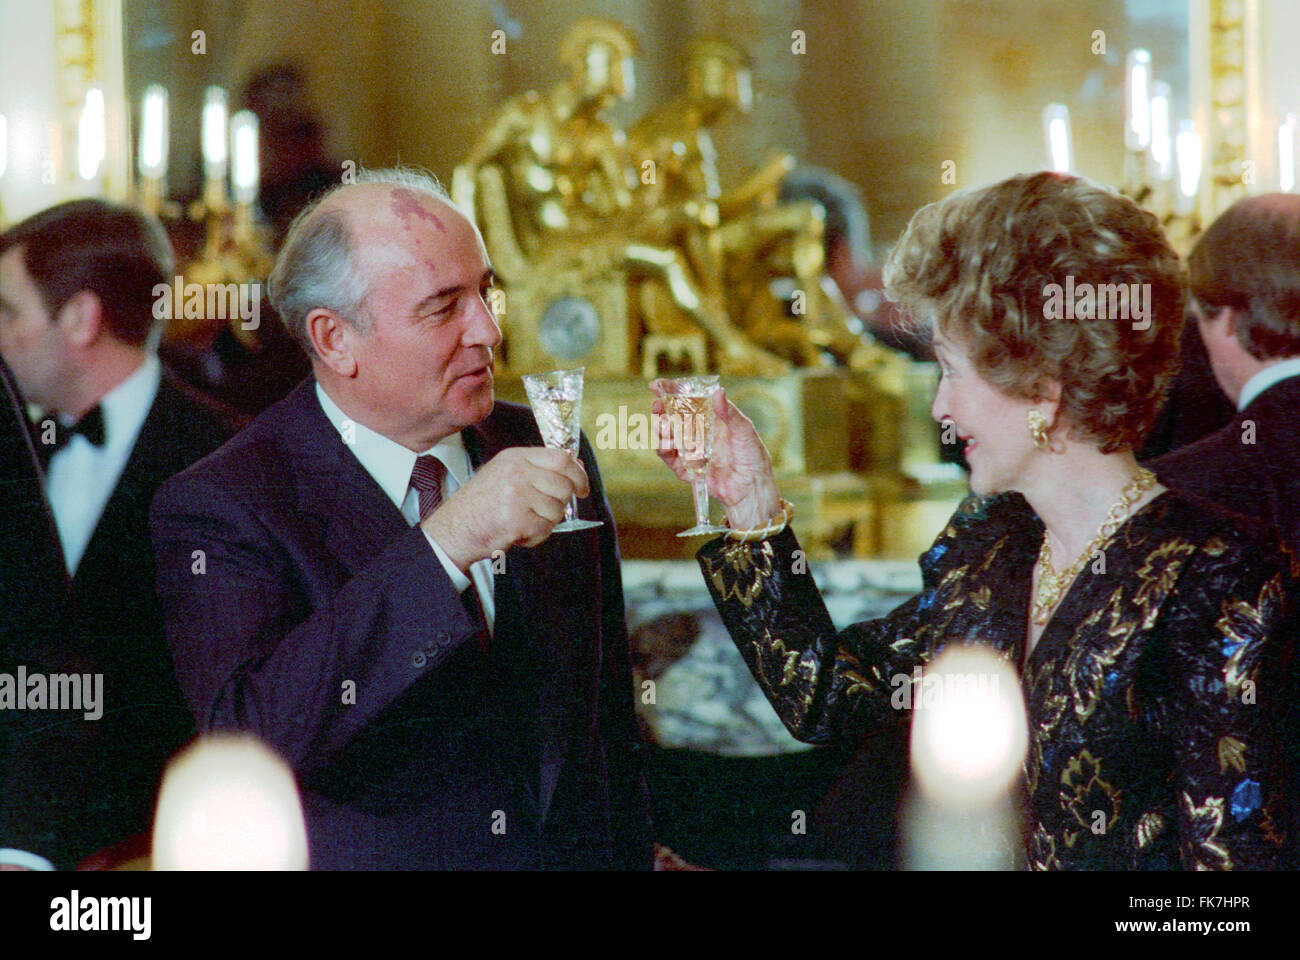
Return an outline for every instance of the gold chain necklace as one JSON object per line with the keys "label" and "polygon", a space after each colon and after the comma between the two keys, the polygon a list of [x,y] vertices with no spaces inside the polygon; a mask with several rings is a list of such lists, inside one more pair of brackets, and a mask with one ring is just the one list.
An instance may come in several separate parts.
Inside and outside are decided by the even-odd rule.
{"label": "gold chain necklace", "polygon": [[1040,626],[1045,625],[1070,584],[1098,548],[1110,538],[1127,517],[1132,506],[1144,493],[1155,485],[1157,477],[1149,470],[1143,467],[1123,489],[1117,502],[1112,506],[1106,519],[1099,528],[1097,533],[1085,547],[1073,564],[1060,574],[1056,574],[1052,566],[1049,533],[1045,530],[1037,564],[1038,581],[1033,607],[1033,621]]}

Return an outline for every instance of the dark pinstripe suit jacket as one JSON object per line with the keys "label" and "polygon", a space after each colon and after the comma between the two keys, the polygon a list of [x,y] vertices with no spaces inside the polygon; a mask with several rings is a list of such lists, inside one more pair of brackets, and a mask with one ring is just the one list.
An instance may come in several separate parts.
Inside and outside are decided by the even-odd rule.
{"label": "dark pinstripe suit jacket", "polygon": [[[309,379],[253,421],[234,441],[163,486],[152,508],[159,586],[178,677],[202,730],[237,728],[254,732],[282,754],[297,772],[306,811],[312,863],[315,868],[650,868],[652,856],[647,798],[641,768],[615,531],[591,449],[584,439],[581,453],[593,490],[580,512],[606,521],[602,528],[553,536],[535,549],[511,549],[495,579],[496,625],[489,656],[479,648],[474,620],[419,529],[410,527],[330,426]],[[462,433],[476,467],[507,446],[541,444],[528,409],[499,401],[486,421]],[[202,550],[206,573],[194,574],[195,552]]]}

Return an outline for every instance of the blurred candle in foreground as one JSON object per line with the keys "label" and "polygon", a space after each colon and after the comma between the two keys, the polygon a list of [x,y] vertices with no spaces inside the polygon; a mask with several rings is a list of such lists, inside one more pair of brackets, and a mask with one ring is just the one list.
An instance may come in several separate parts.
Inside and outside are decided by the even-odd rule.
{"label": "blurred candle in foreground", "polygon": [[0,114],[0,177],[4,176],[7,169],[8,147],[8,129],[7,120],[4,114]]}
{"label": "blurred candle in foreground", "polygon": [[997,870],[1014,869],[1020,844],[1013,791],[1021,771],[1027,747],[1028,732],[1019,680],[1013,667],[988,646],[952,646],[935,659],[912,690],[913,712],[911,750],[914,783],[905,807],[905,859],[909,869],[968,869]]}
{"label": "blurred candle in foreground", "polygon": [[251,110],[242,110],[235,114],[231,123],[232,163],[232,178],[236,203],[247,205],[255,202],[259,189],[258,118]]}
{"label": "blurred candle in foreground", "polygon": [[1185,119],[1180,122],[1175,141],[1178,180],[1177,209],[1179,213],[1190,213],[1194,206],[1194,201],[1198,191],[1202,162],[1200,137],[1196,132],[1192,119]]}
{"label": "blurred candle in foreground", "polygon": [[1297,134],[1297,118],[1292,114],[1288,114],[1284,123],[1279,126],[1278,138],[1279,160],[1279,184],[1281,192],[1291,192],[1295,186],[1295,154]]}
{"label": "blurred candle in foreground", "polygon": [[227,99],[225,90],[215,86],[211,86],[206,89],[201,124],[201,142],[204,161],[205,176],[208,181],[219,181],[224,179],[227,170],[228,156],[227,129]]}
{"label": "blurred candle in foreground", "polygon": [[104,95],[99,88],[91,88],[87,92],[78,126],[78,171],[82,180],[90,181],[96,178],[106,153],[106,132]]}
{"label": "blurred candle in foreground", "polygon": [[1151,122],[1151,152],[1156,175],[1161,181],[1172,179],[1172,142],[1169,124],[1169,110],[1170,88],[1167,83],[1157,83],[1154,87],[1154,94],[1151,100],[1150,112]]}
{"label": "blurred candle in foreground", "polygon": [[143,101],[137,165],[141,178],[158,181],[167,173],[168,149],[168,95],[166,89],[160,85],[154,84],[146,88]]}
{"label": "blurred candle in foreground", "polygon": [[201,738],[170,762],[162,780],[154,826],[152,864],[154,870],[305,870],[308,866],[308,847],[302,809],[294,778],[287,764],[261,742],[248,735],[224,734]]}
{"label": "blurred candle in foreground", "polygon": [[1127,116],[1125,141],[1128,149],[1134,151],[1146,150],[1151,141],[1150,89],[1151,67],[1151,55],[1146,49],[1137,49],[1130,52],[1126,59],[1126,86]]}
{"label": "blurred candle in foreground", "polygon": [[1043,116],[1044,129],[1050,169],[1056,172],[1070,172],[1072,165],[1072,150],[1069,114],[1068,108],[1064,104],[1052,103],[1044,107]]}

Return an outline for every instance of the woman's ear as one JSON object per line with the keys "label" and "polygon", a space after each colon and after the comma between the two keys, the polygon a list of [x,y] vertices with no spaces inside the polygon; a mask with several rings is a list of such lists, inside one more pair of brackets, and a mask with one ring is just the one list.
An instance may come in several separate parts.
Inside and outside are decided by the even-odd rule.
{"label": "woman's ear", "polygon": [[1049,424],[1055,425],[1059,410],[1061,394],[1061,384],[1054,380],[1049,380],[1040,384],[1038,395],[1035,402],[1042,408],[1044,415],[1047,419]]}
{"label": "woman's ear", "polygon": [[1064,441],[1070,439],[1070,432],[1067,424],[1061,423],[1060,410],[1062,389],[1059,381],[1048,380],[1040,383],[1035,404],[1047,420],[1052,452],[1064,452]]}

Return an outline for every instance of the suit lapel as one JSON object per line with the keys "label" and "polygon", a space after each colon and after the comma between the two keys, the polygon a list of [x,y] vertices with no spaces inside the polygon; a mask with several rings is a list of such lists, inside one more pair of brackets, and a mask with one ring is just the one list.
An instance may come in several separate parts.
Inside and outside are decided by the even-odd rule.
{"label": "suit lapel", "polygon": [[315,394],[315,380],[310,377],[287,397],[284,413],[289,423],[283,439],[294,464],[298,506],[301,511],[316,517],[325,525],[325,543],[332,554],[353,574],[358,573],[396,537],[410,529],[400,511],[345,445],[325,414]]}
{"label": "suit lapel", "polygon": [[164,479],[188,465],[175,459],[178,428],[175,415],[176,397],[164,374],[126,462],[100,515],[74,576],[74,586],[104,574],[99,556],[104,555],[109,566],[115,568],[120,560],[122,544],[129,528],[138,528],[147,515],[152,494]]}

